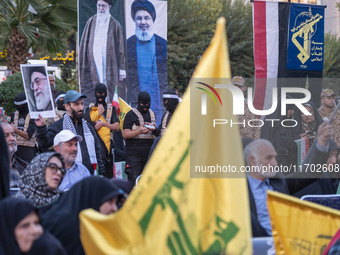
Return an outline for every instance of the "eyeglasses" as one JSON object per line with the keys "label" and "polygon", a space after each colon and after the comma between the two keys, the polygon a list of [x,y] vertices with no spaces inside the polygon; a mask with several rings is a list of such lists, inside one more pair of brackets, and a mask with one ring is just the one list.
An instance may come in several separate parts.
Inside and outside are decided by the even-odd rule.
{"label": "eyeglasses", "polygon": [[138,21],[142,21],[144,17],[144,19],[147,23],[148,22],[152,19],[150,16],[143,16],[145,17],[141,16],[137,16],[136,19]]}
{"label": "eyeglasses", "polygon": [[103,4],[96,4],[97,8],[106,8],[110,5]]}
{"label": "eyeglasses", "polygon": [[64,168],[60,168],[54,163],[49,163],[45,166],[49,167],[49,168],[55,175],[59,170],[61,173],[63,177],[66,173],[66,170]]}
{"label": "eyeglasses", "polygon": [[43,81],[47,80],[47,78],[36,78],[35,80],[31,82],[31,89],[34,90],[34,84],[36,84],[37,86],[41,86],[40,85],[42,82]]}

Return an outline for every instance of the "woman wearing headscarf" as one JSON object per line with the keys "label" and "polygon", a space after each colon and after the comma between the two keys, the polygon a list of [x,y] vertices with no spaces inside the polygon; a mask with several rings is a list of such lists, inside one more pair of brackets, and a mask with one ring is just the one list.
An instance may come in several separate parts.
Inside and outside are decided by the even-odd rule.
{"label": "woman wearing headscarf", "polygon": [[0,255],[6,255],[10,254],[12,255],[23,254],[29,252],[32,246],[34,241],[41,236],[43,232],[43,228],[40,224],[38,215],[34,206],[31,202],[23,199],[13,198],[7,198],[0,201],[0,228],[2,234],[0,240]]}
{"label": "woman wearing headscarf", "polygon": [[128,181],[123,179],[117,178],[114,178],[110,179],[110,181],[125,193],[118,201],[117,204],[119,210],[124,204],[128,196],[132,190],[133,187],[132,187]]}
{"label": "woman wearing headscarf", "polygon": [[10,160],[8,151],[8,147],[3,133],[2,128],[0,128],[0,152],[1,150],[0,157],[0,200],[5,197],[9,196],[9,186],[10,180],[9,176],[10,170]]}
{"label": "woman wearing headscarf", "polygon": [[323,121],[318,111],[312,102],[308,102],[304,104],[303,105],[308,111],[311,115],[306,115],[300,111],[299,112],[301,113],[296,116],[296,120],[298,121],[300,136],[302,138],[307,138],[311,137],[310,141],[310,145],[313,142],[317,132],[318,128],[323,122]]}
{"label": "woman wearing headscarf", "polygon": [[30,254],[35,255],[39,254],[58,255],[66,255],[66,253],[59,241],[49,233],[44,231],[40,223],[40,220],[38,216],[37,211],[32,202],[26,199],[14,198],[6,198],[0,202],[0,230],[3,234],[0,239],[0,255],[5,255]]}
{"label": "woman wearing headscarf", "polygon": [[57,239],[47,231],[44,231],[43,235],[38,238],[38,239],[34,241],[33,245],[28,255],[67,255],[66,251],[65,250],[59,240]]}
{"label": "woman wearing headscarf", "polygon": [[65,173],[65,167],[64,162],[62,157],[59,153],[53,152],[38,154],[26,168],[23,172],[21,177],[20,186],[21,191],[17,193],[17,197],[23,197],[29,199],[33,202],[35,206],[40,207],[50,204],[58,199],[61,193],[58,189],[59,184],[60,184]]}
{"label": "woman wearing headscarf", "polygon": [[43,226],[61,242],[68,254],[76,255],[81,254],[85,254],[80,240],[79,219],[79,213],[85,209],[91,208],[105,214],[109,214],[117,211],[117,202],[124,193],[122,190],[121,190],[108,180],[100,177],[93,176],[82,180],[76,184],[68,191],[62,194],[58,200],[47,210],[43,212],[41,217]]}
{"label": "woman wearing headscarf", "polygon": [[[297,147],[295,141],[293,140],[298,139],[298,130],[294,127],[295,122],[293,118],[298,109],[295,106],[290,104],[286,106],[286,114],[281,116],[281,106],[282,105],[278,104],[276,110],[265,118],[264,124],[261,128],[260,138],[265,139],[271,142],[275,149],[278,155],[277,160],[280,165],[287,165],[294,164],[296,161]],[[282,125],[283,120],[286,126]],[[289,95],[286,97],[292,99]],[[278,121],[272,121],[270,120],[280,120]],[[281,102],[280,98],[278,101]]]}

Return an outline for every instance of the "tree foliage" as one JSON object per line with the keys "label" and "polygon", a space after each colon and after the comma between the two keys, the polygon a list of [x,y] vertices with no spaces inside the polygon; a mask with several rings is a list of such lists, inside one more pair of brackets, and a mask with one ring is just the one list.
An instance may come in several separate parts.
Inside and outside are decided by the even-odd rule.
{"label": "tree foliage", "polygon": [[10,115],[15,109],[14,100],[15,97],[18,93],[23,92],[24,94],[24,90],[23,83],[21,73],[17,73],[13,75],[12,75],[5,80],[7,81],[2,82],[0,85],[0,105],[4,108],[6,115]]}
{"label": "tree foliage", "polygon": [[[19,65],[25,63],[28,55],[28,50],[31,46],[34,51],[46,51],[52,54],[64,51],[67,47],[66,35],[68,34],[71,28],[77,25],[73,18],[73,23],[68,23],[71,19],[69,19],[70,12],[65,12],[61,16],[60,7],[57,3],[64,1],[32,0],[0,0],[0,19],[1,37],[0,41],[5,44],[8,52],[7,61],[8,68],[13,72],[17,72],[21,69]],[[68,1],[75,6],[73,10],[73,17],[77,17],[76,16],[76,1]],[[33,6],[37,14],[35,14],[31,11]]]}
{"label": "tree foliage", "polygon": [[252,78],[254,74],[253,41],[252,11],[252,7],[249,1],[237,0],[239,1],[224,0],[222,9],[220,14],[226,17],[227,33],[228,41],[229,53],[232,75],[238,75],[242,76],[246,78]]}
{"label": "tree foliage", "polygon": [[69,90],[73,89],[70,85],[66,83],[62,80],[61,79],[55,78],[55,85],[56,89],[66,92]]}
{"label": "tree foliage", "polygon": [[323,76],[326,78],[334,78],[339,76],[340,64],[340,39],[335,35],[333,35],[329,33],[328,32],[325,36],[324,43],[324,69]]}
{"label": "tree foliage", "polygon": [[[214,5],[207,1],[201,1],[189,0],[185,1],[177,0],[168,0],[168,7],[168,71],[169,83],[170,87],[175,87],[179,89],[182,89],[186,87],[193,72],[201,56],[208,45],[213,33],[214,26],[216,21],[215,18],[216,14],[212,13],[212,6]],[[209,10],[209,17],[207,10]]]}
{"label": "tree foliage", "polygon": [[333,89],[337,95],[340,95],[340,90],[338,81],[340,66],[340,39],[335,35],[333,35],[329,33],[327,33],[326,35],[325,33],[324,46],[324,65],[323,78],[324,76],[323,83],[323,87]]}
{"label": "tree foliage", "polygon": [[212,39],[218,17],[225,16],[227,21],[227,31],[231,68],[233,74],[252,78],[254,70],[253,62],[252,31],[252,13],[251,6],[247,0],[213,0],[209,1],[201,0],[189,0],[185,1],[175,0],[168,0],[168,74],[170,87],[174,87],[183,90],[187,85],[198,62]]}

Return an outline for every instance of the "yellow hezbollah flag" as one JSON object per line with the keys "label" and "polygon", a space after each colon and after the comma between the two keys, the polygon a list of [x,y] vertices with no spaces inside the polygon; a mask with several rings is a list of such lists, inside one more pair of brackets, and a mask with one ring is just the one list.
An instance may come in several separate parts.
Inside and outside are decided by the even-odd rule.
{"label": "yellow hezbollah flag", "polygon": [[126,103],[123,99],[119,97],[119,106],[120,110],[119,114],[120,128],[123,132],[123,125],[126,114],[132,109],[131,106]]}
{"label": "yellow hezbollah flag", "polygon": [[[251,254],[251,233],[246,178],[190,178],[190,163],[195,157],[210,158],[224,162],[224,158],[231,159],[239,168],[243,163],[239,132],[236,126],[230,129],[222,128],[227,131],[221,135],[224,140],[216,138],[210,140],[204,139],[206,143],[198,154],[192,154],[190,144],[198,144],[201,137],[190,137],[190,86],[177,109],[164,136],[160,141],[144,171],[137,188],[132,192],[121,210],[114,214],[107,216],[101,214],[91,209],[80,212],[80,222],[81,238],[86,254],[183,254]],[[224,18],[219,18],[217,28],[211,44],[203,56],[194,74],[193,78],[203,77],[230,78],[229,60],[227,50]],[[212,134],[212,124],[203,122],[196,128],[201,130],[201,136]],[[228,104],[218,109],[231,118],[231,101],[224,101]],[[231,130],[229,137],[226,132]]]}
{"label": "yellow hezbollah flag", "polygon": [[271,191],[268,191],[267,195],[268,197],[268,208],[271,220],[273,236],[277,255],[281,255],[285,254],[290,255],[299,254],[321,254],[336,233],[340,227],[340,211],[306,201],[302,201],[294,197]]}

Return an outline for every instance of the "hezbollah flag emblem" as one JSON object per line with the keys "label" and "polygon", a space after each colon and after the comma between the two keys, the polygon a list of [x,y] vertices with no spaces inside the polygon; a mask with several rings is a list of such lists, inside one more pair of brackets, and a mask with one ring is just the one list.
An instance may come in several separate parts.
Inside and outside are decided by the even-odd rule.
{"label": "hezbollah flag emblem", "polygon": [[[205,156],[221,159],[223,152],[233,152],[226,157],[232,158],[240,167],[243,163],[243,157],[240,137],[238,129],[234,127],[223,134],[223,139],[228,137],[229,141],[220,139],[210,144],[208,139],[206,144],[198,154],[191,154],[192,143],[198,142],[199,137],[190,137],[190,86],[185,94],[182,103],[178,105],[165,134],[158,144],[144,171],[138,186],[130,195],[124,205],[117,213],[107,216],[90,209],[80,212],[81,232],[81,238],[86,254],[215,254],[252,254],[249,207],[246,178],[190,178],[190,162],[195,157]],[[221,17],[217,23],[216,31],[212,41],[196,69],[193,78],[231,78],[226,36],[225,19]],[[205,123],[200,126],[201,135],[211,133],[211,123]],[[213,154],[212,146],[222,151],[220,154]],[[232,109],[230,100],[224,107]]]}

